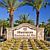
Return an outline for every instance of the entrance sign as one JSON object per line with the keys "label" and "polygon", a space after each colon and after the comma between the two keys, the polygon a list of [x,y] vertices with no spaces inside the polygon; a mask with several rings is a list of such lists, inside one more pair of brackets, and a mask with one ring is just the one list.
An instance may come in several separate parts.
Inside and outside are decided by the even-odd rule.
{"label": "entrance sign", "polygon": [[14,38],[19,38],[20,37],[25,38],[36,37],[36,31],[32,29],[31,29],[28,27],[23,27],[19,29],[14,31]]}
{"label": "entrance sign", "polygon": [[[7,31],[7,39],[16,38],[16,39],[19,38],[24,38],[22,39],[27,38],[25,39],[32,37],[30,38],[34,38],[32,39],[36,38],[36,27],[33,25],[26,23],[22,23],[24,24],[20,24],[20,25],[13,28],[14,29],[8,28]],[[39,29],[38,34],[38,39],[41,40],[39,39],[44,40],[44,28],[39,28],[38,31]],[[12,31],[13,31],[13,32],[12,33]]]}

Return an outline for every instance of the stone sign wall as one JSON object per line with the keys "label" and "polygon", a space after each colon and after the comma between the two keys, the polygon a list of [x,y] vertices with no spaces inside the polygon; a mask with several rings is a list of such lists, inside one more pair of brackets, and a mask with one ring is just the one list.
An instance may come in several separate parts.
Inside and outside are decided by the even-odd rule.
{"label": "stone sign wall", "polygon": [[[16,38],[16,39],[19,38],[24,38],[22,39],[26,38],[30,38],[30,37],[34,39],[35,37],[36,39],[36,27],[32,25],[27,23],[23,23],[23,24],[18,25],[20,26],[15,27],[12,29],[7,29],[7,39]],[[39,28],[38,37],[39,41],[40,39],[44,40],[44,28]],[[12,33],[12,31],[13,31],[13,32]]]}

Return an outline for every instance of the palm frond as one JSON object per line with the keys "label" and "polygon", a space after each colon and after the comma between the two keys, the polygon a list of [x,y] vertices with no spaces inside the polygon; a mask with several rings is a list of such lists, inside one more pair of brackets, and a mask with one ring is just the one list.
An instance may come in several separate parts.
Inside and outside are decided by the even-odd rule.
{"label": "palm frond", "polygon": [[10,3],[13,3],[14,0],[9,0]]}
{"label": "palm frond", "polygon": [[27,1],[28,2],[32,2],[34,0],[24,0],[24,2]]}
{"label": "palm frond", "polygon": [[13,4],[12,2],[13,6],[15,4],[17,0],[13,0]]}
{"label": "palm frond", "polygon": [[49,4],[49,2],[44,2],[43,5],[46,9],[47,4],[48,6]]}
{"label": "palm frond", "polygon": [[26,1],[24,2],[23,2],[19,5],[21,6],[28,5],[33,6],[33,3],[31,1],[30,3]]}
{"label": "palm frond", "polygon": [[22,2],[20,2],[17,0],[16,1],[13,6],[15,9],[18,8],[21,3]]}
{"label": "palm frond", "polygon": [[41,8],[43,0],[37,0],[39,1],[35,0],[24,0],[24,4],[23,2],[24,6],[26,4],[32,6],[34,7],[32,8],[35,8],[39,10]]}
{"label": "palm frond", "polygon": [[50,3],[47,4],[50,6]]}
{"label": "palm frond", "polygon": [[17,0],[8,0],[9,5],[12,6],[14,5]]}
{"label": "palm frond", "polygon": [[7,5],[6,5],[0,1],[0,7],[4,7],[7,8]]}
{"label": "palm frond", "polygon": [[37,0],[39,1],[35,0],[34,3],[34,7],[39,10],[42,6],[43,0]]}
{"label": "palm frond", "polygon": [[9,0],[2,0],[2,1],[5,5],[9,6],[8,1]]}
{"label": "palm frond", "polygon": [[21,2],[20,6],[22,6],[26,5],[27,2]]}
{"label": "palm frond", "polygon": [[30,2],[26,3],[27,4],[31,6],[33,6],[33,3],[32,2],[28,3]]}
{"label": "palm frond", "polygon": [[8,2],[10,8],[12,6],[12,2],[11,4],[10,0],[6,1]]}

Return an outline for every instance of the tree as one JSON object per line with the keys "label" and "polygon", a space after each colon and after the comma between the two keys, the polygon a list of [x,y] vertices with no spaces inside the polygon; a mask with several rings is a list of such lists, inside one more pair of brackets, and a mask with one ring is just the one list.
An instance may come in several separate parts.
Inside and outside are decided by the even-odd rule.
{"label": "tree", "polygon": [[19,20],[16,20],[15,22],[15,26],[23,23],[29,23],[33,25],[34,25],[34,21],[30,19],[28,19],[28,16],[30,15],[20,15]]}
{"label": "tree", "polygon": [[39,14],[40,10],[43,6],[46,7],[46,5],[50,5],[50,3],[49,3],[45,0],[24,0],[22,4],[23,5],[27,4],[28,5],[32,6],[34,10],[35,8],[36,10],[36,39],[38,39],[38,35],[39,23]]}
{"label": "tree", "polygon": [[48,24],[50,24],[50,19],[48,19]]}
{"label": "tree", "polygon": [[6,27],[9,27],[8,22],[5,20],[0,20],[0,33],[2,34],[3,33],[4,35],[4,29],[5,31]]}
{"label": "tree", "polygon": [[45,25],[45,22],[41,22],[41,24],[39,24],[39,27],[43,27],[44,29]]}
{"label": "tree", "polygon": [[10,23],[10,26],[12,29],[13,25],[13,15],[14,11],[18,8],[21,3],[17,0],[1,0],[0,3],[0,7],[6,8],[8,10]]}
{"label": "tree", "polygon": [[46,26],[44,29],[44,40],[46,40],[46,38],[48,35],[48,30]]}
{"label": "tree", "polygon": [[50,19],[48,19],[48,23],[46,25],[48,32],[48,36],[50,36]]}

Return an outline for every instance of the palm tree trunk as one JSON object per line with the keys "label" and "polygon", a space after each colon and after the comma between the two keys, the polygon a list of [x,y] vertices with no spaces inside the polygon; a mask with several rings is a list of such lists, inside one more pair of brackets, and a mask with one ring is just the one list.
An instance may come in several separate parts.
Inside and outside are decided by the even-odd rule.
{"label": "palm tree trunk", "polygon": [[39,25],[39,10],[36,10],[36,16],[37,14],[36,19],[36,39],[38,39],[38,35]]}
{"label": "palm tree trunk", "polygon": [[12,29],[13,27],[13,12],[14,12],[11,8],[9,15],[10,19],[9,17],[10,22],[9,25]]}
{"label": "palm tree trunk", "polygon": [[9,15],[10,19],[9,17],[10,23],[9,22],[10,26],[10,27],[12,30],[11,29],[12,35],[12,39],[14,37],[13,30],[13,13],[14,13],[13,9],[11,9]]}

